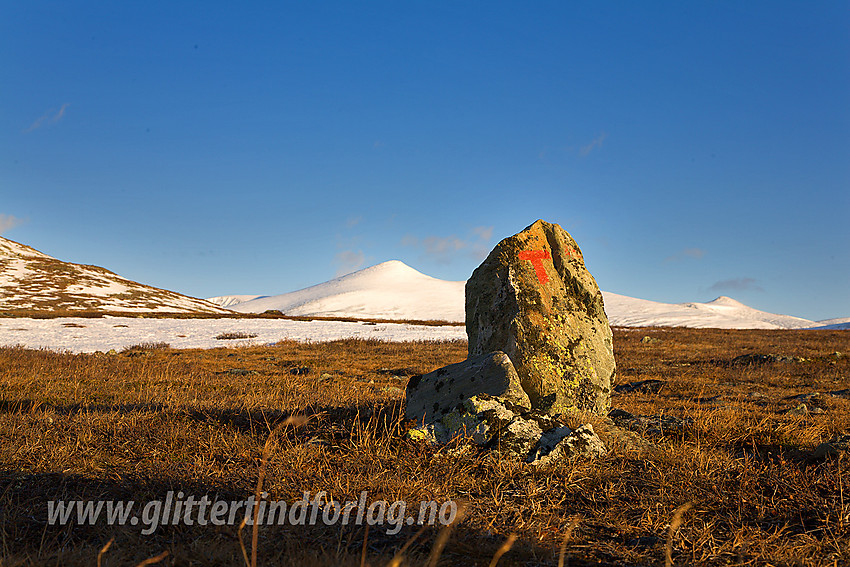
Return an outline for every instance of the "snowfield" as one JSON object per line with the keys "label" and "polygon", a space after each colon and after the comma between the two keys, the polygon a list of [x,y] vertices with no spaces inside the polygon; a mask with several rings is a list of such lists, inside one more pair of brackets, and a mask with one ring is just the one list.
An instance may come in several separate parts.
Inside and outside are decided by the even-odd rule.
{"label": "snowfield", "polygon": [[[321,342],[347,338],[375,339],[396,341],[467,340],[465,328],[461,326],[429,326],[394,323],[372,323],[324,321],[296,321],[281,319],[150,319],[127,317],[105,317],[101,318],[65,318],[43,319],[19,318],[0,319],[0,345],[7,346],[20,345],[26,347],[75,352],[87,352],[116,350],[146,342],[165,342],[174,348],[208,348],[250,345],[269,345],[284,340]],[[215,339],[222,333],[241,333],[258,335],[248,339]]]}

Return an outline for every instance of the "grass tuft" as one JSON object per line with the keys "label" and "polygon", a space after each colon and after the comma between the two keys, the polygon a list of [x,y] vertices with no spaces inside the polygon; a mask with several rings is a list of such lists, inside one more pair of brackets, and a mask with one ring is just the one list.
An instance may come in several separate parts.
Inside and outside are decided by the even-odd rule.
{"label": "grass tuft", "polygon": [[255,333],[237,332],[227,332],[219,334],[214,339],[220,340],[224,340],[247,339],[255,338],[259,335]]}
{"label": "grass tuft", "polygon": [[150,341],[128,346],[122,349],[123,353],[143,351],[165,350],[170,348],[170,344],[162,341]]}

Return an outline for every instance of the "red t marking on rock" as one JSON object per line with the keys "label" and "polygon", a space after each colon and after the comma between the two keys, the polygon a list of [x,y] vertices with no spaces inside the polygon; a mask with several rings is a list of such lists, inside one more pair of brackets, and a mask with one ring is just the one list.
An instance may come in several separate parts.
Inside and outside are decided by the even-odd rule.
{"label": "red t marking on rock", "polygon": [[551,259],[551,256],[548,250],[528,250],[519,252],[519,259],[522,260],[531,261],[535,270],[537,276],[540,283],[545,285],[549,280],[548,275],[545,270],[543,264],[543,259]]}

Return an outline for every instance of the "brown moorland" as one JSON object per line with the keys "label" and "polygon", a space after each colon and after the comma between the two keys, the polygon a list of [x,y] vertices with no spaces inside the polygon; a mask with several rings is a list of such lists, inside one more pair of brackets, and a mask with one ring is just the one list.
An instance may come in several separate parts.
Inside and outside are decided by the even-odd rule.
{"label": "brown moorland", "polygon": [[[665,565],[669,538],[670,560],[679,565],[850,565],[850,460],[847,456],[813,459],[813,448],[850,428],[850,360],[850,333],[843,331],[766,331],[663,329],[618,330],[614,333],[619,385],[645,380],[661,380],[661,390],[616,393],[612,406],[636,415],[680,418],[682,426],[643,434],[658,448],[645,452],[615,445],[599,460],[573,459],[542,470],[466,445],[439,448],[404,438],[403,391],[408,378],[466,358],[465,342],[392,343],[350,340],[312,344],[285,342],[276,346],[175,351],[162,344],[141,345],[116,354],[73,354],[0,347],[0,565],[136,565],[151,558],[163,565],[245,565],[255,550],[257,565],[389,565],[395,557],[404,565],[601,565]],[[164,498],[168,490],[231,501],[254,495],[262,469],[262,488],[272,500],[297,501],[304,491],[327,491],[336,501],[356,500],[364,489],[371,500],[404,501],[413,509],[422,501],[457,501],[465,505],[465,516],[451,531],[429,526],[417,539],[418,526],[406,526],[393,536],[380,526],[259,526],[167,525],[145,536],[140,525],[50,525],[47,520],[48,500],[131,500],[141,503]],[[571,423],[590,421],[605,429],[599,416],[571,416]],[[789,358],[737,359],[746,355],[771,354]],[[306,424],[286,422],[292,416],[306,416]],[[808,411],[785,413],[805,403]]]}

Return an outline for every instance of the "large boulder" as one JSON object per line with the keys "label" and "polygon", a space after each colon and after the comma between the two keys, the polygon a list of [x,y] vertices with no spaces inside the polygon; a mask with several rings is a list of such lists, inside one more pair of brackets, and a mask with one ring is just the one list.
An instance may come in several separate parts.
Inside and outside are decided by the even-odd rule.
{"label": "large boulder", "polygon": [[573,238],[558,225],[539,220],[521,232],[500,242],[473,274],[466,285],[466,322],[470,358],[494,351],[502,351],[510,358],[533,408],[553,414],[576,409],[588,410],[605,414],[610,406],[611,386],[615,376],[612,334],[604,309],[602,295],[594,279],[584,265],[582,254]]}

